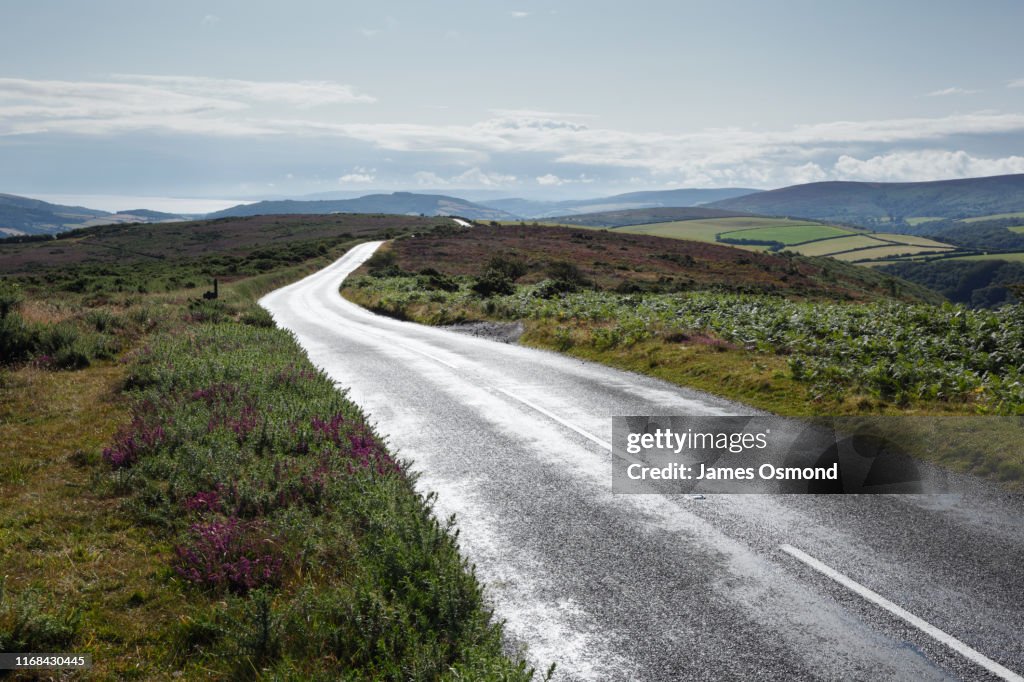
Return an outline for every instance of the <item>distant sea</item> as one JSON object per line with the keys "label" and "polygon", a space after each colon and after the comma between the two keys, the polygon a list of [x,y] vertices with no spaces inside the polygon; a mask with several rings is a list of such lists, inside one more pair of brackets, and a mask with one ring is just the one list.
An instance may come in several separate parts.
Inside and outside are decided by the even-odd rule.
{"label": "distant sea", "polygon": [[49,202],[64,205],[77,206],[111,212],[141,209],[180,214],[204,214],[224,209],[241,204],[254,203],[250,200],[195,198],[137,196],[109,195],[46,194],[31,193],[23,195]]}

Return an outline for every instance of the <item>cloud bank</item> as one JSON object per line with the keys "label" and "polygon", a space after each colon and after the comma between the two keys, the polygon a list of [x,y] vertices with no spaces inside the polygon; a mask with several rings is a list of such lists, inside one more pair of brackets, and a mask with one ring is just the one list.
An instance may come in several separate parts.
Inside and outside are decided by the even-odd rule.
{"label": "cloud bank", "polygon": [[[530,186],[552,189],[574,184],[711,187],[716,186],[774,187],[826,179],[908,181],[1024,172],[1024,155],[993,153],[993,149],[1024,149],[1024,113],[981,111],[937,116],[809,123],[776,130],[729,128],[661,132],[625,130],[602,126],[596,116],[531,110],[493,110],[476,122],[453,122],[445,124],[379,122],[373,119],[375,97],[349,85],[326,81],[258,81],[188,76],[116,74],[104,80],[72,81],[0,78],[0,144],[43,145],[56,138],[104,136],[112,146],[133,135],[178,135],[184,140],[277,140],[307,149],[339,145],[347,151],[332,174],[342,185],[364,185],[371,182],[410,186],[509,188]],[[936,97],[970,93],[958,87],[928,93]],[[181,152],[203,157],[206,145],[193,143]],[[290,173],[297,160],[287,160]]]}

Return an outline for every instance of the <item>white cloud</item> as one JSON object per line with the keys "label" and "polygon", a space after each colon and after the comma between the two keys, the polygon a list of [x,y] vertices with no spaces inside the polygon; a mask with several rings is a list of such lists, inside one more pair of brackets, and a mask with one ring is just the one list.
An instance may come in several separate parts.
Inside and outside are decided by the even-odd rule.
{"label": "white cloud", "polygon": [[943,89],[935,90],[930,92],[925,96],[934,97],[974,94],[980,91],[971,89],[966,89],[958,87],[949,87]]}
{"label": "white cloud", "polygon": [[283,103],[300,107],[311,107],[325,104],[346,103],[371,103],[375,101],[375,97],[356,93],[351,86],[327,81],[257,81],[189,76],[175,76],[128,74],[116,74],[112,77],[118,81],[165,88],[173,92],[200,95],[215,95],[223,97],[236,97],[244,100]]}
{"label": "white cloud", "polygon": [[513,18],[520,19],[530,16],[531,12],[521,11],[511,11],[510,14]]}
{"label": "white cloud", "polygon": [[368,169],[360,167],[356,167],[351,170],[353,171],[338,178],[339,184],[363,184],[373,182],[376,177],[376,169]]}
{"label": "white cloud", "polygon": [[372,96],[356,93],[350,86],[322,81],[281,82],[177,76],[116,75],[107,81],[71,81],[0,78],[0,135],[45,133],[100,134],[156,130],[230,137],[275,134],[283,131],[251,113],[257,105],[287,105],[297,108],[310,108],[318,105],[373,102]]}
{"label": "white cloud", "polygon": [[[0,136],[39,134],[116,134],[136,132],[167,132],[229,138],[268,137],[316,143],[331,140],[371,149],[351,163],[379,164],[381,155],[396,159],[417,183],[436,186],[509,187],[526,182],[552,186],[586,181],[579,174],[641,178],[640,184],[660,185],[667,182],[696,187],[727,186],[771,187],[832,178],[899,179],[908,180],[1020,171],[1019,157],[989,158],[962,144],[962,139],[998,135],[1003,139],[1024,140],[1024,113],[977,112],[945,116],[851,121],[827,121],[773,130],[730,128],[677,132],[641,132],[600,127],[586,115],[522,109],[493,111],[486,119],[467,124],[347,122],[330,112],[330,118],[295,114],[295,109],[373,101],[349,86],[328,82],[266,82],[175,76],[122,75],[111,81],[59,81],[0,78]],[[343,182],[369,182],[359,177],[376,174],[354,169]],[[452,174],[437,169],[454,166],[464,169]],[[287,112],[274,104],[291,106]]]}
{"label": "white cloud", "polygon": [[1017,79],[1009,82],[1007,85],[1008,88],[1020,88],[1024,87],[1024,78],[1020,79]]}
{"label": "white cloud", "polygon": [[359,33],[366,38],[372,38],[381,33],[380,29],[372,29],[363,27],[359,29]]}
{"label": "white cloud", "polygon": [[835,174],[838,179],[870,181],[920,181],[1024,173],[1024,156],[1011,156],[999,158],[986,158],[973,156],[964,151],[921,150],[896,152],[877,156],[862,160],[846,155],[841,156],[835,164]]}
{"label": "white cloud", "polygon": [[217,25],[222,20],[216,15],[210,14],[206,14],[201,21],[201,26],[206,27],[211,27]]}
{"label": "white cloud", "polygon": [[419,171],[413,174],[413,176],[417,184],[424,186],[441,186],[449,184],[449,181],[435,173],[430,171]]}
{"label": "white cloud", "polygon": [[497,173],[487,173],[478,168],[474,167],[458,175],[451,178],[450,184],[466,186],[501,187],[515,184],[517,180],[516,176],[507,174]]}

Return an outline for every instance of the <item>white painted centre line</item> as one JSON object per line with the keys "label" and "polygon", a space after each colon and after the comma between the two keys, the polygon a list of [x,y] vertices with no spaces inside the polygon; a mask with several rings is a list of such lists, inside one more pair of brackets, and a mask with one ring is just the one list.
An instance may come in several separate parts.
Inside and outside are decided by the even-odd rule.
{"label": "white painted centre line", "polygon": [[822,574],[828,577],[873,603],[895,615],[939,642],[949,647],[971,661],[983,667],[1002,679],[1013,682],[1024,682],[1024,677],[993,661],[951,635],[909,612],[873,591],[802,551],[788,544],[782,544],[780,549]]}

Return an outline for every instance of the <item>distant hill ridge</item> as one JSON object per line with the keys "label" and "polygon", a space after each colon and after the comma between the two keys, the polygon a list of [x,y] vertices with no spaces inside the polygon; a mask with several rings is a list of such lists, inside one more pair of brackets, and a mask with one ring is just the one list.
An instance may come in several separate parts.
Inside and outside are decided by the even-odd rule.
{"label": "distant hill ridge", "polygon": [[479,201],[483,205],[511,213],[522,219],[535,219],[561,217],[574,214],[619,211],[635,209],[654,208],[692,207],[707,204],[714,201],[738,197],[761,192],[761,190],[742,188],[717,188],[713,189],[679,189],[635,192],[582,200],[553,201],[536,201],[518,198]]}
{"label": "distant hill ridge", "polygon": [[670,207],[646,208],[599,212],[553,217],[549,222],[586,226],[611,228],[646,224],[693,220],[703,220],[736,217],[751,217],[749,213],[702,207]]}
{"label": "distant hill ridge", "polygon": [[15,235],[35,235],[56,234],[73,229],[107,223],[158,222],[170,220],[182,220],[185,216],[142,209],[115,213],[78,206],[67,206],[21,196],[0,193],[0,237]]}
{"label": "distant hill ridge", "polygon": [[915,217],[960,218],[1013,212],[1024,210],[1024,174],[910,183],[852,182],[838,181],[803,184],[714,202],[709,207],[777,216],[787,216],[848,223],[869,227],[899,225]]}
{"label": "distant hill ridge", "polygon": [[407,192],[397,192],[389,194],[374,194],[352,199],[330,200],[288,200],[266,201],[237,206],[209,214],[207,218],[234,217],[280,214],[319,214],[342,213],[369,214],[382,213],[431,216],[456,215],[475,220],[507,220],[516,217],[506,212],[450,196],[419,194]]}

